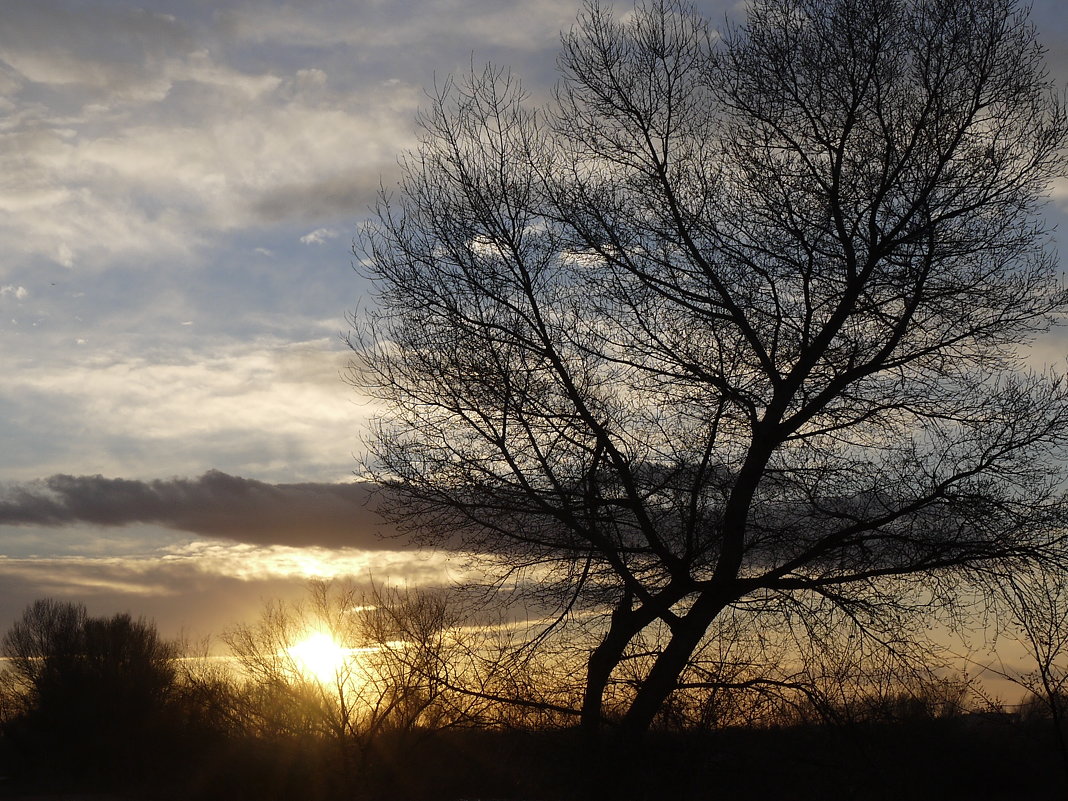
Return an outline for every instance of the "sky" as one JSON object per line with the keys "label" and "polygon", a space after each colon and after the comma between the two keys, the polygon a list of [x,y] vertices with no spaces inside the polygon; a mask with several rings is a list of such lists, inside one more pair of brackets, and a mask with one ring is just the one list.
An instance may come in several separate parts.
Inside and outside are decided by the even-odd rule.
{"label": "sky", "polygon": [[[380,187],[396,182],[398,156],[416,142],[415,116],[436,81],[487,61],[513,67],[537,100],[552,86],[559,32],[573,23],[580,0],[0,0],[0,477],[0,632],[38,597],[84,601],[93,615],[127,611],[154,619],[165,634],[202,637],[251,618],[268,598],[293,597],[313,575],[431,584],[463,578],[464,565],[441,554],[408,547],[384,531],[353,474],[371,407],[345,382],[347,315],[367,301],[367,287],[353,271],[352,242]],[[1033,13],[1057,78],[1068,86],[1068,24],[1057,0],[1036,0]],[[704,0],[696,6],[714,22],[743,13],[742,3]],[[1048,214],[1059,223],[1068,205],[1068,192],[1058,186]]]}

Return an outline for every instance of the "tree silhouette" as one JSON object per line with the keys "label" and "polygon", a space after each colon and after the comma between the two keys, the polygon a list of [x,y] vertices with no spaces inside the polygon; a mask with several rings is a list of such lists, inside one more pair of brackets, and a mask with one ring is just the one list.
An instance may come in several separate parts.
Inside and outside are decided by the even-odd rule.
{"label": "tree silhouette", "polygon": [[3,649],[22,700],[22,714],[9,722],[8,733],[23,753],[27,766],[46,776],[99,779],[103,781],[135,779],[148,760],[158,756],[166,731],[168,703],[176,682],[175,659],[178,647],[161,639],[154,624],[122,614],[101,618],[89,617],[83,605],[44,599],[31,604],[3,638]]}
{"label": "tree silhouette", "polygon": [[1025,9],[1013,0],[756,0],[742,23],[716,33],[682,1],[649,0],[622,21],[593,1],[562,40],[559,86],[547,107],[531,110],[517,78],[497,67],[443,83],[422,118],[423,144],[404,159],[405,175],[396,193],[385,193],[358,247],[362,268],[377,286],[377,306],[356,322],[354,381],[380,403],[366,468],[393,498],[392,514],[423,539],[494,555],[486,567],[558,611],[554,632],[589,631],[583,721],[593,730],[626,660],[624,727],[642,732],[682,682],[714,621],[728,609],[761,625],[844,616],[868,632],[892,631],[917,610],[944,608],[960,598],[963,584],[986,585],[989,571],[1063,559],[1060,451],[1068,431],[1068,397],[1062,375],[1029,370],[1022,352],[1063,314],[1068,296],[1058,283],[1039,209],[1050,181],[1062,172],[1066,122]]}

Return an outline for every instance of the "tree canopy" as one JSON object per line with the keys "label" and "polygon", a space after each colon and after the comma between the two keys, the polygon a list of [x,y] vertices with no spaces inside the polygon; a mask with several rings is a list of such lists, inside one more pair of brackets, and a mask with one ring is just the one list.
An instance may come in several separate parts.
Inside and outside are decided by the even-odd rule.
{"label": "tree canopy", "polygon": [[443,82],[421,120],[422,144],[403,159],[404,179],[384,195],[356,250],[378,293],[354,338],[354,381],[380,403],[366,467],[395,500],[392,513],[423,538],[494,555],[501,579],[518,577],[569,624],[593,631],[585,680],[584,721],[595,728],[605,715],[605,694],[633,645],[655,628],[662,633],[632,666],[622,723],[644,730],[687,674],[716,620],[728,612],[768,626],[790,619],[890,627],[913,607],[945,606],[998,572],[1064,556],[1062,488],[1068,397],[1062,373],[1030,365],[1027,348],[1061,319],[1067,302],[1041,209],[1049,184],[1064,171],[1065,112],[1048,77],[1036,32],[1016,0],[755,0],[743,21],[715,30],[682,1],[647,0],[623,18],[591,1],[562,40],[553,100],[534,109],[515,75],[496,66]]}

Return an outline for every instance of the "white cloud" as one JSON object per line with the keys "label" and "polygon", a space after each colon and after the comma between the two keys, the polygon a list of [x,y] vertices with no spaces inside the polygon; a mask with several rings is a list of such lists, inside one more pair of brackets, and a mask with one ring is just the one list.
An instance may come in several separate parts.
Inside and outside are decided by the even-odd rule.
{"label": "white cloud", "polygon": [[209,468],[270,480],[340,480],[352,475],[359,436],[370,408],[356,404],[352,389],[341,379],[349,358],[334,340],[295,343],[233,344],[207,352],[168,352],[157,356],[80,353],[77,358],[40,364],[18,363],[12,355],[0,362],[9,378],[0,387],[0,400],[16,409],[23,430],[49,430],[65,446],[50,456],[38,453],[32,465],[6,471],[8,479],[33,478],[56,472],[119,475],[132,478],[198,474]]}
{"label": "white cloud", "polygon": [[267,546],[196,540],[183,547],[171,550],[159,557],[166,565],[189,564],[201,572],[247,580],[257,580],[270,578],[325,579],[376,576],[387,583],[442,584],[457,578],[460,569],[445,552],[430,550],[364,550],[353,548],[334,549],[275,545]]}
{"label": "white cloud", "polygon": [[56,249],[56,256],[55,260],[61,265],[68,268],[72,268],[74,264],[73,252],[70,246],[65,242],[60,242]]}
{"label": "white cloud", "polygon": [[421,97],[415,87],[375,84],[330,90],[328,73],[320,69],[298,69],[288,73],[241,71],[215,59],[206,49],[199,49],[166,59],[152,74],[154,90],[135,96],[107,96],[72,113],[16,94],[16,109],[0,121],[0,174],[5,175],[5,190],[0,197],[0,247],[12,255],[0,270],[27,268],[40,258],[68,267],[105,269],[119,259],[146,265],[174,259],[187,261],[217,234],[285,220],[299,221],[362,215],[377,190],[380,174],[394,170],[396,152],[412,139],[412,117]]}
{"label": "white cloud", "polygon": [[1050,198],[1062,208],[1068,205],[1068,178],[1060,177],[1053,181],[1050,190]]}
{"label": "white cloud", "polygon": [[25,287],[21,286],[6,285],[1,287],[0,288],[0,297],[13,297],[17,300],[21,301],[26,299],[29,295],[28,291]]}
{"label": "white cloud", "polygon": [[246,99],[255,100],[278,88],[284,80],[273,73],[255,74],[242,72],[215,61],[207,49],[199,49],[180,58],[169,61],[162,72],[170,85],[184,81],[196,83],[218,88],[224,92],[241,95]]}
{"label": "white cloud", "polygon": [[339,232],[331,228],[319,228],[299,238],[300,243],[308,245],[319,245],[330,239],[338,238]]}

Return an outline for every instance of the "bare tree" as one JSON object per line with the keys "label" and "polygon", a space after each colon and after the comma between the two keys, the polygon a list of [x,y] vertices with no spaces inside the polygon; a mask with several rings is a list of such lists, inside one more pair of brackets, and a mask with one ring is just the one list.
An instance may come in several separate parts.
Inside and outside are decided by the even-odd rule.
{"label": "bare tree", "polygon": [[256,623],[237,625],[222,636],[242,667],[249,728],[262,734],[318,737],[337,744],[345,768],[352,753],[362,757],[381,735],[430,731],[486,718],[486,707],[497,705],[497,695],[491,695],[487,679],[493,659],[480,628],[465,621],[465,608],[443,590],[409,590],[372,583],[366,588],[313,580],[309,585],[306,599],[298,603],[269,602]]}
{"label": "bare tree", "polygon": [[1030,696],[1051,717],[1058,748],[1066,773],[1068,773],[1068,742],[1065,730],[1068,705],[1068,578],[1063,571],[1035,569],[1002,576],[1000,586],[1003,609],[1007,614],[1005,633],[1023,649],[1026,656],[1034,665],[1033,669],[1024,671],[1009,668],[1002,663],[999,669],[987,666],[987,670],[1024,688]]}
{"label": "bare tree", "polygon": [[84,653],[84,629],[88,616],[84,605],[60,602],[53,599],[41,599],[31,604],[4,635],[3,650],[16,681],[23,693],[36,697],[47,683],[49,674],[61,671],[76,663]]}
{"label": "bare tree", "polygon": [[1068,297],[1058,284],[1040,210],[1049,182],[1064,169],[1065,113],[1048,80],[1035,31],[1016,0],[756,0],[743,23],[715,32],[680,0],[648,0],[623,22],[592,1],[563,39],[554,101],[532,110],[516,77],[496,67],[442,85],[422,118],[423,145],[404,159],[405,175],[396,193],[385,193],[356,253],[377,287],[377,305],[355,324],[353,381],[381,403],[365,468],[394,498],[393,515],[424,540],[495,555],[487,565],[559,611],[554,631],[588,631],[583,722],[596,729],[622,664],[635,665],[621,722],[632,732],[646,729],[680,682],[720,614],[738,606],[818,620],[833,609],[863,626],[885,631],[912,612],[953,604],[962,583],[987,582],[987,571],[1062,558],[1061,449],[1068,431],[1068,396],[1062,376],[1027,369],[1025,347],[1061,317]]}
{"label": "bare tree", "polygon": [[[341,753],[346,756],[349,745],[357,745],[363,740],[364,730],[373,727],[373,706],[365,697],[368,690],[363,680],[363,667],[359,658],[362,643],[358,617],[361,601],[357,589],[350,587],[332,587],[326,582],[311,582],[305,601],[289,604],[278,600],[266,603],[257,622],[237,624],[221,636],[238,661],[245,684],[250,728],[261,734],[277,736],[321,736],[343,746]],[[322,652],[308,654],[308,644]]]}

